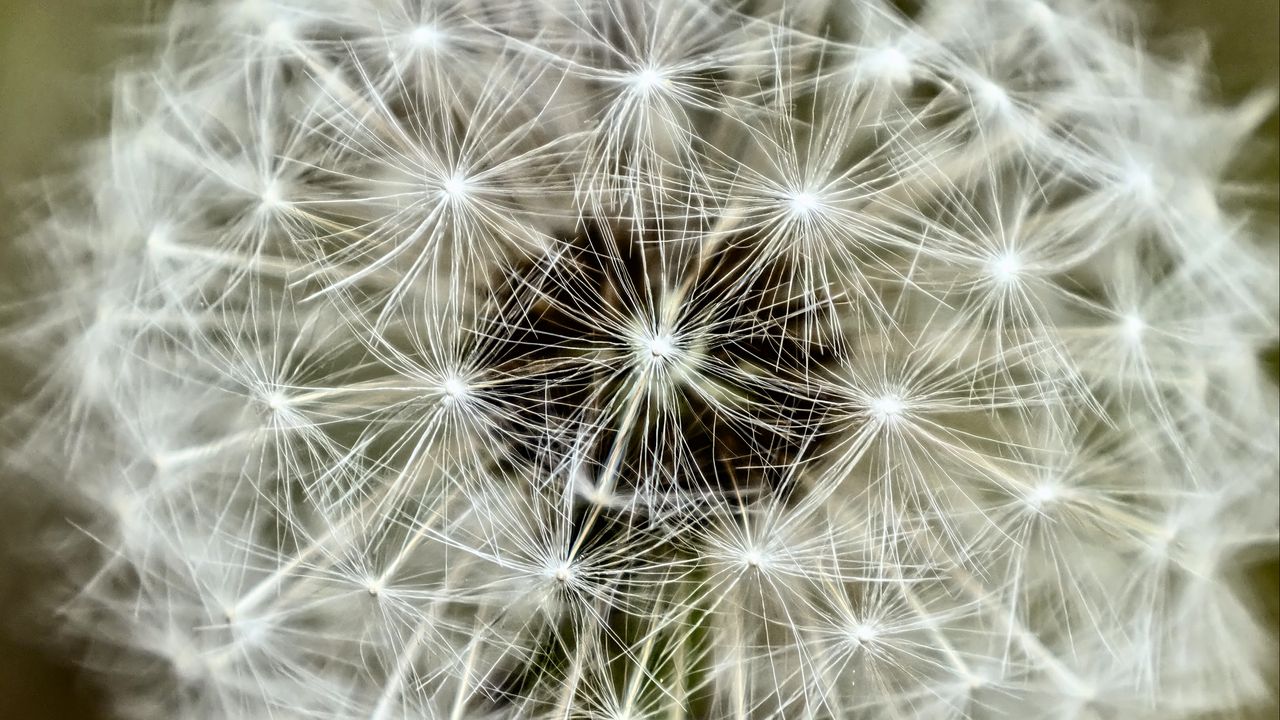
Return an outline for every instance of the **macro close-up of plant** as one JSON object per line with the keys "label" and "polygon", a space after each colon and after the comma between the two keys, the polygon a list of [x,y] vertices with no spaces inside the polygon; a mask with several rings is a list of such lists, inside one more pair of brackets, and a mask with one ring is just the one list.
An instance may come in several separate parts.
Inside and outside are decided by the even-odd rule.
{"label": "macro close-up of plant", "polygon": [[1140,719],[1238,717],[1274,702],[1275,634],[1250,599],[1244,563],[1274,557],[1280,537],[1280,408],[1263,356],[1277,342],[1280,301],[1274,218],[1249,206],[1258,189],[1234,174],[1276,108],[1274,86],[1231,104],[1214,101],[1198,59],[1153,52],[1131,7],[1098,0],[179,0],[146,29],[154,47],[114,73],[109,126],[41,189],[44,201],[15,243],[24,267],[0,305],[0,345],[33,379],[1,418],[4,470],[55,501],[61,521],[41,531],[37,552],[55,577],[42,592],[47,646],[70,656],[101,686],[116,717],[228,719]]}

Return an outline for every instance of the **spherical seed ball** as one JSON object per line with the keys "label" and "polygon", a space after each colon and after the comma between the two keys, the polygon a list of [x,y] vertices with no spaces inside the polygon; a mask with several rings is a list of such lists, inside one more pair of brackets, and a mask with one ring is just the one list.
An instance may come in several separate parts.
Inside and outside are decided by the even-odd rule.
{"label": "spherical seed ball", "polygon": [[126,717],[241,718],[1189,718],[1235,712],[1266,697],[1268,640],[1234,578],[1241,559],[1276,550],[1277,400],[1256,358],[1277,337],[1277,274],[1258,224],[1231,193],[1230,155],[1245,150],[1262,103],[1227,109],[1207,104],[1196,66],[1151,54],[1119,4],[1088,1],[709,0],[183,0],[172,9],[151,64],[118,79],[112,127],[28,238],[29,256],[49,269],[10,336],[40,377],[31,398],[11,416],[13,466],[66,498],[76,525],[56,527],[48,557],[66,573],[57,617]]}

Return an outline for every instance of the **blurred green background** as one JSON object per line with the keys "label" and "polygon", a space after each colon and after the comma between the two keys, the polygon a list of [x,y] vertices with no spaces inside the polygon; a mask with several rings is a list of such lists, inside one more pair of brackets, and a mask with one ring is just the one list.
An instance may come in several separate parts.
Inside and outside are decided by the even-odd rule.
{"label": "blurred green background", "polygon": [[[31,198],[39,196],[38,177],[59,168],[74,155],[76,141],[102,129],[108,117],[110,67],[140,45],[139,23],[154,15],[155,0],[0,0],[0,286],[22,273],[22,264],[8,252],[11,237],[21,226]],[[43,720],[90,720],[103,716],[91,685],[72,668],[13,638],[30,636],[35,620],[22,608],[30,606],[30,593],[41,567],[18,562],[40,523],[54,512],[25,493],[15,493],[0,476],[0,718]],[[1227,101],[1242,99],[1251,89],[1280,86],[1280,0],[1159,0],[1145,4],[1154,37],[1168,39],[1155,44],[1173,49],[1188,32],[1201,33],[1210,41],[1216,95]],[[1270,145],[1244,171],[1266,187],[1261,211],[1277,213],[1280,172],[1275,147],[1280,140],[1280,125],[1274,112],[1264,131]],[[1258,603],[1275,625],[1280,614],[1280,578],[1275,561],[1254,568]],[[0,367],[0,403],[19,381]],[[1259,708],[1258,718],[1277,718],[1276,708]]]}

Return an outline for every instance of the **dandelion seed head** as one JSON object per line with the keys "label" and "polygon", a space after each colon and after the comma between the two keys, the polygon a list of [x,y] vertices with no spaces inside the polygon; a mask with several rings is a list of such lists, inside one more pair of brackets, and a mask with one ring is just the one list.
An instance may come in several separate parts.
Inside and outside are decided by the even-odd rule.
{"label": "dandelion seed head", "polygon": [[297,42],[298,37],[294,25],[288,20],[284,18],[276,18],[268,21],[265,25],[262,32],[264,41],[270,46],[286,47]]}
{"label": "dandelion seed head", "polygon": [[441,380],[439,389],[441,396],[441,402],[445,405],[464,402],[470,397],[471,389],[465,378],[455,374],[448,374]]}
{"label": "dandelion seed head", "polygon": [[456,172],[443,179],[441,186],[441,191],[445,196],[451,200],[460,202],[466,200],[474,188],[470,179],[460,172]]}
{"label": "dandelion seed head", "polygon": [[1017,282],[1019,276],[1023,269],[1023,263],[1020,257],[1014,252],[1007,252],[992,260],[989,267],[989,271],[993,279],[1002,284],[1011,284]]}
{"label": "dandelion seed head", "polygon": [[675,353],[676,349],[671,337],[666,335],[659,335],[649,339],[646,344],[646,348],[650,356],[656,359],[664,359],[670,357]]}
{"label": "dandelion seed head", "polygon": [[988,686],[992,683],[992,678],[987,674],[979,672],[971,672],[965,679],[965,683],[968,688],[972,690],[976,690],[984,688]]}
{"label": "dandelion seed head", "polygon": [[1276,336],[1276,269],[1262,249],[1267,220],[1248,212],[1231,163],[1275,101],[1215,107],[1195,58],[1153,57],[1132,14],[1093,1],[667,0],[444,0],[177,0],[154,53],[117,77],[110,130],[51,193],[18,249],[32,268],[0,310],[0,345],[19,362],[32,390],[1,417],[5,471],[69,506],[42,551],[67,581],[51,605],[124,717],[296,718],[853,717],[990,720],[1027,714],[1177,719],[1233,714],[1268,697],[1266,644],[1229,565],[1275,549],[1275,393],[1256,359]]}
{"label": "dandelion seed head", "polygon": [[680,352],[674,337],[666,333],[656,333],[646,337],[642,341],[642,351],[649,362],[660,364],[670,362],[677,358]]}
{"label": "dandelion seed head", "polygon": [[859,59],[850,65],[851,70],[869,77],[881,79],[893,86],[903,86],[911,84],[914,72],[912,59],[898,46],[889,45],[862,54]]}
{"label": "dandelion seed head", "polygon": [[410,46],[418,50],[437,50],[442,48],[446,45],[447,33],[433,23],[423,23],[409,31],[408,38]]}
{"label": "dandelion seed head", "polygon": [[887,393],[871,399],[868,406],[871,416],[881,423],[892,423],[903,417],[909,408],[906,401],[901,395],[893,393]]}
{"label": "dandelion seed head", "polygon": [[287,206],[285,190],[280,181],[273,179],[264,184],[263,188],[259,196],[259,207],[265,212],[275,212]]}
{"label": "dandelion seed head", "polygon": [[272,392],[267,395],[265,399],[266,406],[271,412],[276,413],[287,411],[290,407],[290,402],[287,396],[280,392]]}
{"label": "dandelion seed head", "polygon": [[1123,160],[1119,168],[1120,174],[1118,184],[1122,192],[1142,203],[1147,204],[1157,202],[1159,195],[1159,186],[1153,168],[1147,163],[1135,158]]}
{"label": "dandelion seed head", "polygon": [[172,230],[169,226],[161,224],[154,227],[147,233],[145,242],[148,248],[152,250],[160,249],[170,244],[172,240]]}
{"label": "dandelion seed head", "polygon": [[818,196],[813,192],[806,190],[802,190],[786,194],[786,200],[787,206],[791,215],[802,218],[810,215],[818,211],[821,206],[821,202]]}
{"label": "dandelion seed head", "polygon": [[166,655],[177,677],[189,683],[197,683],[207,677],[209,670],[208,663],[198,649],[175,637]]}
{"label": "dandelion seed head", "polygon": [[631,91],[640,96],[646,96],[663,90],[670,85],[670,79],[659,67],[645,65],[628,74],[626,78],[626,82]]}
{"label": "dandelion seed head", "polygon": [[978,78],[972,81],[971,88],[976,105],[982,112],[992,115],[1007,115],[1013,108],[1013,101],[1008,91],[994,80],[983,78]]}
{"label": "dandelion seed head", "polygon": [[1141,315],[1134,313],[1130,313],[1121,317],[1118,328],[1121,335],[1124,339],[1131,343],[1137,343],[1141,341],[1147,330],[1147,324]]}
{"label": "dandelion seed head", "polygon": [[576,579],[576,574],[574,568],[569,562],[563,561],[558,561],[550,564],[545,571],[546,576],[559,586],[568,586],[574,583]]}
{"label": "dandelion seed head", "polygon": [[1062,497],[1062,488],[1053,482],[1041,482],[1033,488],[1028,497],[1028,501],[1033,508],[1038,510],[1043,509],[1057,501]]}
{"label": "dandelion seed head", "polygon": [[743,552],[742,558],[742,562],[745,567],[752,570],[761,570],[766,569],[769,565],[769,558],[767,554],[758,548],[752,547]]}
{"label": "dandelion seed head", "polygon": [[862,647],[875,642],[880,637],[880,630],[873,622],[855,622],[848,628],[847,635],[848,642],[855,648]]}

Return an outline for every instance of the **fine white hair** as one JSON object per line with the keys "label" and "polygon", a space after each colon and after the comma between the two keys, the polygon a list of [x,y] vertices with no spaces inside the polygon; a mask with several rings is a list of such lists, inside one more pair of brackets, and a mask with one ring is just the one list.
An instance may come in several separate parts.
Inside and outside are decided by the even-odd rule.
{"label": "fine white hair", "polygon": [[11,467],[65,500],[68,517],[46,550],[67,581],[52,610],[124,717],[241,720],[268,718],[792,719],[1197,718],[1265,702],[1275,643],[1250,610],[1239,567],[1277,549],[1277,393],[1257,358],[1277,338],[1277,261],[1231,170],[1275,100],[1265,92],[1233,108],[1209,103],[1198,65],[1151,54],[1123,4],[1105,0],[179,0],[159,27],[155,57],[117,76],[111,126],[22,241],[33,266],[2,339],[40,378],[29,398],[6,416]]}

